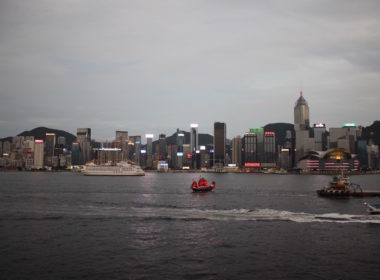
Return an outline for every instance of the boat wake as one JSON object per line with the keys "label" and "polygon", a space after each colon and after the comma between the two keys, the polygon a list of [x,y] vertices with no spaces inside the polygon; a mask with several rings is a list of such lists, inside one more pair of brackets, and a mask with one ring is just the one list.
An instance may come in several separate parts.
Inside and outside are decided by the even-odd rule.
{"label": "boat wake", "polygon": [[133,216],[137,218],[148,219],[183,220],[204,220],[227,221],[233,220],[238,221],[287,221],[301,223],[313,223],[317,222],[324,223],[369,223],[380,224],[380,217],[375,216],[346,214],[334,213],[316,214],[300,212],[294,212],[269,209],[256,209],[252,210],[248,209],[212,210],[173,208],[131,208],[132,212],[128,213],[134,212]]}

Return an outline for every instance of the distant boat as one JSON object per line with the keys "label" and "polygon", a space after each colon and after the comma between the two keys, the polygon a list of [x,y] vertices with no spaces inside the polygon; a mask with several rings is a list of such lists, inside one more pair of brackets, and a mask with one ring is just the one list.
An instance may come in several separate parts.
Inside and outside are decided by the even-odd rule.
{"label": "distant boat", "polygon": [[97,165],[93,163],[86,164],[82,172],[84,175],[93,176],[144,176],[145,174],[141,167],[137,165],[130,162],[127,162],[123,161],[121,162],[120,162],[115,165],[108,164],[104,165]]}
{"label": "distant boat", "polygon": [[370,214],[380,214],[380,203],[376,204],[370,204],[366,202],[364,204],[367,208],[367,212]]}
{"label": "distant boat", "polygon": [[212,180],[211,185],[208,185],[207,180],[203,177],[199,179],[198,184],[194,179],[192,184],[191,186],[191,190],[192,188],[193,192],[207,192],[212,191],[215,187],[215,182],[213,181]]}

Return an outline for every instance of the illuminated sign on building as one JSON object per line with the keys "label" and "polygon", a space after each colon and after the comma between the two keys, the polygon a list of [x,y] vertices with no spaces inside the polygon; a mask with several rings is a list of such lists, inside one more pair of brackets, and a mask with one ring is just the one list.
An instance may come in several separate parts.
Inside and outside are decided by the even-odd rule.
{"label": "illuminated sign on building", "polygon": [[140,150],[141,154],[146,154],[146,150],[141,150],[141,152]]}
{"label": "illuminated sign on building", "polygon": [[321,123],[314,124],[314,127],[317,128],[324,128],[325,126],[326,125],[322,123]]}
{"label": "illuminated sign on building", "polygon": [[214,149],[210,149],[210,153],[214,153]]}
{"label": "illuminated sign on building", "polygon": [[186,136],[182,133],[179,133],[178,135],[179,137],[183,137]]}
{"label": "illuminated sign on building", "polygon": [[344,123],[344,127],[357,127],[357,124],[355,123]]}
{"label": "illuminated sign on building", "polygon": [[187,159],[191,159],[192,158],[192,154],[188,153],[187,155]]}
{"label": "illuminated sign on building", "polygon": [[263,133],[264,132],[264,128],[250,128],[250,132],[253,133]]}
{"label": "illuminated sign on building", "polygon": [[260,167],[260,163],[255,162],[253,163],[247,162],[246,164],[245,162],[245,167]]}
{"label": "illuminated sign on building", "polygon": [[283,148],[282,147],[281,152],[289,152],[289,149]]}
{"label": "illuminated sign on building", "polygon": [[265,132],[265,136],[275,136],[275,132],[267,131]]}
{"label": "illuminated sign on building", "polygon": [[101,148],[98,150],[103,151],[121,151],[121,149],[119,148]]}
{"label": "illuminated sign on building", "polygon": [[196,150],[196,154],[199,154],[200,152],[200,150]]}
{"label": "illuminated sign on building", "polygon": [[180,157],[184,156],[183,155],[183,152],[177,152],[177,156]]}
{"label": "illuminated sign on building", "polygon": [[[35,143],[44,143],[44,140],[43,140],[37,139],[39,140],[35,140]],[[72,144],[76,144],[78,143],[74,143]]]}
{"label": "illuminated sign on building", "polygon": [[140,141],[136,141],[135,144],[137,145],[141,143]]}
{"label": "illuminated sign on building", "polygon": [[206,150],[206,146],[200,146],[200,150]]}

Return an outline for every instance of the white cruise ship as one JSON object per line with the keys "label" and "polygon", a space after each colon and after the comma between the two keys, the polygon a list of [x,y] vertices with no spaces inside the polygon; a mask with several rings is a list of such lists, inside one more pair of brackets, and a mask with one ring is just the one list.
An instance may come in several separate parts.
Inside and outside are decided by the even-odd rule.
{"label": "white cruise ship", "polygon": [[108,165],[96,165],[93,163],[86,164],[82,172],[84,175],[97,176],[144,176],[145,174],[141,167],[137,165],[129,163],[129,162],[122,161],[114,165],[106,164]]}

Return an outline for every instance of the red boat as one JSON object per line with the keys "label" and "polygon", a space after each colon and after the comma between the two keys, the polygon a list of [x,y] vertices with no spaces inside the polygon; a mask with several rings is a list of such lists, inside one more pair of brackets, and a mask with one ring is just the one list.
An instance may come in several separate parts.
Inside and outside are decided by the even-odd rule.
{"label": "red boat", "polygon": [[212,180],[211,185],[208,185],[207,180],[203,177],[199,179],[198,184],[194,179],[191,187],[194,193],[195,192],[205,192],[212,191],[215,187],[215,182],[213,181]]}

